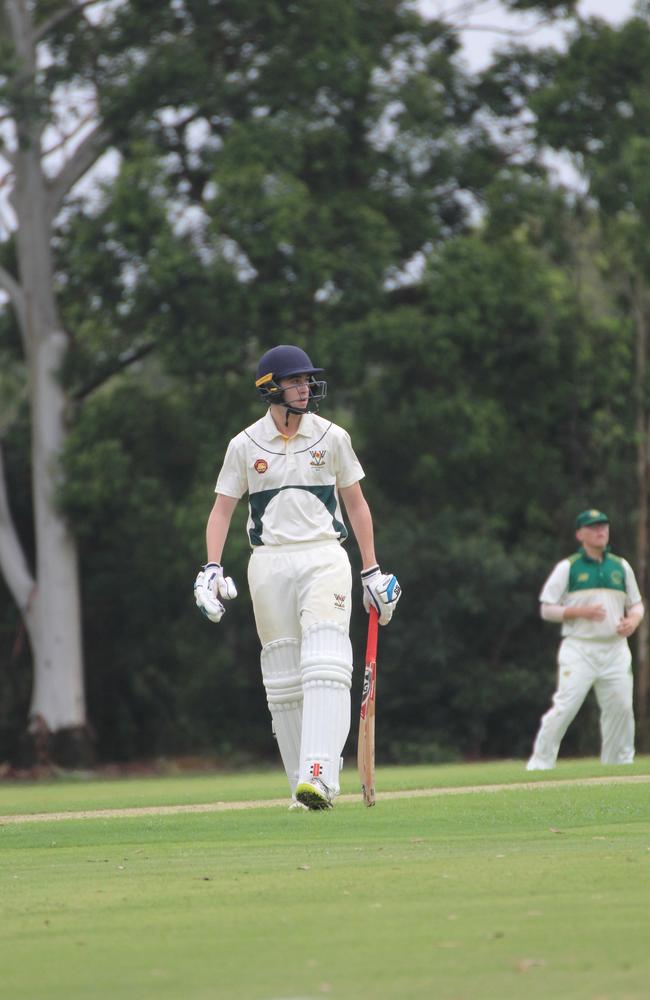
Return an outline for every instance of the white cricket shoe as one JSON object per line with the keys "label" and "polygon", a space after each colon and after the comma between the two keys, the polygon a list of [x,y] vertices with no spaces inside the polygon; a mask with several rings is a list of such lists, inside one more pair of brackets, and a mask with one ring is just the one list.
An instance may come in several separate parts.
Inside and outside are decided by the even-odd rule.
{"label": "white cricket shoe", "polygon": [[292,798],[291,804],[288,806],[289,811],[307,811],[308,807],[304,804],[296,799],[294,795]]}
{"label": "white cricket shoe", "polygon": [[555,764],[546,762],[537,757],[531,757],[526,766],[526,771],[547,770],[551,770],[555,768]]}
{"label": "white cricket shoe", "polygon": [[320,778],[313,778],[309,781],[298,783],[295,794],[297,801],[311,810],[319,810],[328,809],[333,807],[333,796],[330,790]]}

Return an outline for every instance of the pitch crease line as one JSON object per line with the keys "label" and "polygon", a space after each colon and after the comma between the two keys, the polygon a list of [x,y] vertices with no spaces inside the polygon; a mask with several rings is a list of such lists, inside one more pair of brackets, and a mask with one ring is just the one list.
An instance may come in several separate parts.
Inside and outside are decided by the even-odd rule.
{"label": "pitch crease line", "polygon": [[[0,826],[14,824],[69,820],[128,818],[221,812],[280,807],[286,808],[287,802],[285,797],[265,800],[202,803],[196,804],[118,808],[62,812],[7,815],[0,815]],[[624,775],[619,776],[533,781],[515,783],[386,791],[377,793],[377,801],[413,798],[422,798],[455,795],[505,792],[511,790],[538,790],[576,786],[650,783],[650,775]],[[337,801],[344,803],[361,802],[360,794],[342,794]]]}

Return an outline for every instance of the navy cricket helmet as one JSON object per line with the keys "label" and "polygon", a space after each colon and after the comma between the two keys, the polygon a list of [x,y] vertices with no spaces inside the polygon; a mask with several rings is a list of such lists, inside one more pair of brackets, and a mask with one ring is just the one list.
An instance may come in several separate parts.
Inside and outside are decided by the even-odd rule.
{"label": "navy cricket helmet", "polygon": [[284,401],[284,389],[278,384],[281,379],[304,374],[309,375],[309,403],[314,402],[317,410],[317,403],[326,396],[327,384],[324,380],[317,380],[315,376],[324,372],[322,368],[314,367],[307,353],[297,346],[289,345],[279,345],[267,351],[261,358],[258,364],[255,385],[264,402],[284,405],[288,411],[301,415],[305,410],[292,407]]}

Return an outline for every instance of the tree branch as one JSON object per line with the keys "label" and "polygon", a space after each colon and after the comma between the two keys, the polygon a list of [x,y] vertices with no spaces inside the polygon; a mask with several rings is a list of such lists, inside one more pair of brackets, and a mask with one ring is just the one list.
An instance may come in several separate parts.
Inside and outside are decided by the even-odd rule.
{"label": "tree branch", "polygon": [[90,113],[78,122],[70,132],[63,134],[59,131],[60,137],[56,143],[43,150],[43,157],[48,157],[53,153],[57,153],[68,145],[78,133],[97,117],[94,113]]}
{"label": "tree branch", "polygon": [[157,345],[155,341],[149,341],[138,347],[125,352],[114,361],[106,364],[96,376],[71,395],[75,402],[80,402],[111,378],[142,358],[155,349]]}
{"label": "tree branch", "polygon": [[85,0],[85,2],[77,3],[70,3],[54,13],[36,28],[34,35],[36,43],[42,41],[51,31],[70,17],[80,13],[85,9],[97,5],[98,0]]}
{"label": "tree branch", "polygon": [[48,207],[50,220],[54,218],[59,210],[65,196],[93,165],[108,146],[109,136],[103,125],[98,123],[87,135],[67,159],[56,176],[51,179],[48,186],[49,190]]}
{"label": "tree branch", "polygon": [[8,499],[3,458],[2,444],[0,440],[0,570],[14,599],[24,618],[29,609],[29,602],[35,583],[34,579],[29,570],[22,546],[12,519]]}
{"label": "tree branch", "polygon": [[[15,49],[16,54],[25,65],[22,74],[26,71],[30,75],[34,72],[36,62],[35,43],[31,10],[24,0],[5,0],[4,6],[7,28]],[[21,78],[21,70],[13,78],[14,82]]]}
{"label": "tree branch", "polygon": [[534,24],[527,28],[515,29],[517,28],[507,28],[502,25],[478,24],[467,23],[454,25],[454,31],[461,32],[473,31],[476,32],[483,32],[495,34],[508,38],[524,38],[537,32],[542,28],[547,27],[549,23],[547,19],[541,19]]}

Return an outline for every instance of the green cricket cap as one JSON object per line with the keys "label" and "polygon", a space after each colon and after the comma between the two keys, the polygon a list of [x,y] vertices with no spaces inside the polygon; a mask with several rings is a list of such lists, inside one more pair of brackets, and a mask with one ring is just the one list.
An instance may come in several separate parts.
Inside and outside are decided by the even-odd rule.
{"label": "green cricket cap", "polygon": [[600,523],[609,523],[609,517],[603,512],[596,509],[590,509],[580,512],[576,519],[576,529]]}

